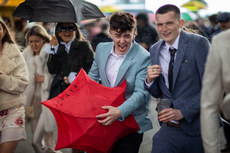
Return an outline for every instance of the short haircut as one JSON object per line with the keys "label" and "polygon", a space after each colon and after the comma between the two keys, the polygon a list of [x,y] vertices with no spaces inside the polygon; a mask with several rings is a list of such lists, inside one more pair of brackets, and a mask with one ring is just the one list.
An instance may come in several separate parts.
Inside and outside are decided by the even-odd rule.
{"label": "short haircut", "polygon": [[217,14],[214,14],[208,17],[209,21],[214,23],[218,24],[217,18]]}
{"label": "short haircut", "polygon": [[167,4],[165,5],[164,5],[159,8],[158,9],[156,12],[156,14],[164,14],[172,11],[173,12],[175,13],[175,16],[179,21],[181,17],[180,9],[176,6],[171,4]]}
{"label": "short haircut", "polygon": [[122,12],[116,12],[111,15],[110,20],[110,30],[113,30],[118,32],[121,33],[128,31],[136,30],[136,20],[133,14],[126,12],[120,11]]}

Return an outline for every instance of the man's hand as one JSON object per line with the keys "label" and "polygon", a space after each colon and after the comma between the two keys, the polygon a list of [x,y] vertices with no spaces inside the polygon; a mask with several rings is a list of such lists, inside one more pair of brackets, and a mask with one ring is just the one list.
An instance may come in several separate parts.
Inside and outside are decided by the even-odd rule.
{"label": "man's hand", "polygon": [[159,77],[159,76],[161,73],[162,72],[161,67],[160,65],[151,65],[153,66],[148,66],[147,70],[147,74],[146,81],[147,83],[151,83],[155,78]]}
{"label": "man's hand", "polygon": [[[121,117],[121,112],[118,108],[111,106],[102,106],[102,109],[106,109],[109,111],[106,113],[95,116],[98,118],[98,122],[102,124],[102,125],[106,125],[106,126],[110,125],[120,117]],[[105,119],[102,119],[103,118]]]}
{"label": "man's hand", "polygon": [[166,123],[170,121],[171,120],[179,121],[180,120],[184,118],[184,117],[180,110],[171,108],[167,108],[163,109],[163,110],[159,112],[158,117],[159,121]]}

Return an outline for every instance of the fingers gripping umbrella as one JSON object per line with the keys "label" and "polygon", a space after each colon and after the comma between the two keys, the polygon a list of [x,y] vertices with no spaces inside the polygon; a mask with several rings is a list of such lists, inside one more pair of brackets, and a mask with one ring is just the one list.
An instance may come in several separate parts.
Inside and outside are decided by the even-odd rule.
{"label": "fingers gripping umbrella", "polygon": [[91,3],[84,0],[26,0],[26,1],[22,3],[18,6],[12,16],[16,16],[30,21],[31,22],[69,22],[76,23],[76,21],[79,25],[82,20],[92,19],[104,17],[104,15],[97,6]]}
{"label": "fingers gripping umbrella", "polygon": [[42,102],[42,104],[49,108],[54,115],[57,123],[58,131],[58,137],[56,146],[56,150],[63,148],[74,148],[83,150],[89,153],[107,153],[111,147],[113,143],[122,137],[128,134],[138,131],[139,127],[134,118],[133,115],[128,116],[124,121],[117,120],[109,126],[104,126],[99,123],[97,117],[95,116],[106,112],[106,110],[101,109],[102,106],[109,105],[117,107],[122,104],[125,100],[124,94],[126,87],[126,80],[120,86],[112,88],[103,86],[94,81],[81,69],[77,77],[66,90],[53,99]]}

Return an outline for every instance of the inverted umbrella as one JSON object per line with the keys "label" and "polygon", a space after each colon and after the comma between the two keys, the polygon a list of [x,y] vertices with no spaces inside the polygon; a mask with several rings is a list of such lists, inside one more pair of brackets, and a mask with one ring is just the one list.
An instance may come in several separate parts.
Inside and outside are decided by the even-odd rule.
{"label": "inverted umbrella", "polygon": [[92,19],[104,17],[104,15],[97,6],[91,3],[84,0],[24,0],[26,1],[22,3],[18,6],[13,14],[13,16],[19,17],[30,21],[31,22],[69,22],[76,23],[76,21],[79,25],[82,20]]}
{"label": "inverted umbrella", "polygon": [[205,1],[199,0],[190,0],[190,1],[182,5],[182,7],[184,7],[191,11],[196,12],[201,9],[205,9],[207,5]]}
{"label": "inverted umbrella", "polygon": [[56,146],[56,150],[63,148],[73,148],[83,150],[89,153],[107,153],[111,147],[113,143],[120,139],[122,137],[128,134],[138,131],[139,127],[134,118],[133,115],[128,116],[124,121],[117,120],[109,126],[104,126],[99,123],[96,117],[98,115],[107,112],[101,108],[102,106],[109,105],[116,107],[122,104],[125,100],[124,94],[126,87],[126,80],[120,86],[112,88],[103,86],[94,81],[81,69],[76,78],[66,90],[53,99],[42,102],[42,104],[49,108],[54,115],[57,123],[58,131],[58,137]]}

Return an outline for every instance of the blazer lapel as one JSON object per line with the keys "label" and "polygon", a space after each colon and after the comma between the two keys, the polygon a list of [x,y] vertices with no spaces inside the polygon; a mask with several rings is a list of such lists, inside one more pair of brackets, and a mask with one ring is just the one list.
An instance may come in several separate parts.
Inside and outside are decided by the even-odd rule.
{"label": "blazer lapel", "polygon": [[[160,57],[160,53],[161,49],[165,43],[163,40],[160,45],[157,47],[156,52],[157,50],[156,56],[151,56],[153,57],[153,61],[157,61],[156,62],[155,64],[160,65],[161,65],[159,58]],[[160,80],[165,86],[165,80],[162,74],[160,74],[159,78],[160,76]],[[154,62],[150,62],[152,63]],[[153,63],[152,66],[153,65],[154,65]]]}
{"label": "blazer lapel", "polygon": [[119,69],[118,73],[114,86],[118,86],[121,82],[122,80],[123,82],[123,78],[129,67],[132,61],[132,60],[136,54],[134,53],[138,50],[136,49],[138,44],[135,42],[134,42],[131,49],[130,50],[126,56],[124,60]]}
{"label": "blazer lapel", "polygon": [[187,44],[188,40],[187,41],[186,33],[183,31],[181,31],[181,34],[179,40],[178,48],[176,58],[174,67],[173,72],[173,89],[175,85],[175,84],[180,68],[181,64],[187,48]]}
{"label": "blazer lapel", "polygon": [[[110,55],[112,48],[114,45],[112,42],[109,47],[104,47],[105,51],[104,49],[104,53],[102,57],[99,58],[103,59],[101,61],[101,66],[102,68],[101,75],[102,73],[101,78],[102,80],[106,80],[105,81],[106,86],[110,87],[110,83],[107,77],[106,71],[106,67],[108,59]],[[104,60],[105,59],[107,60]]]}

